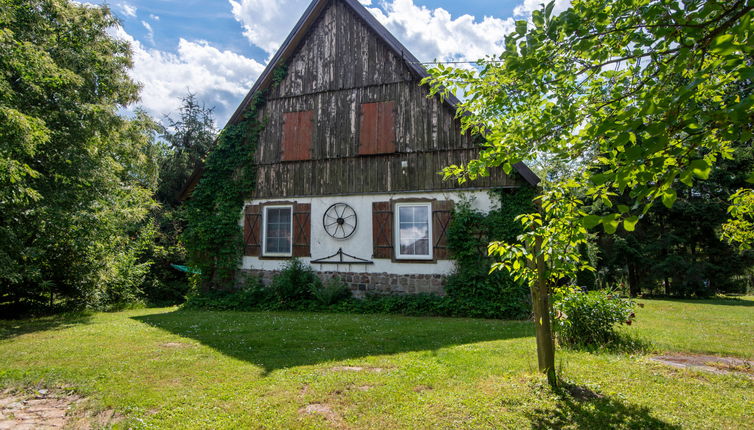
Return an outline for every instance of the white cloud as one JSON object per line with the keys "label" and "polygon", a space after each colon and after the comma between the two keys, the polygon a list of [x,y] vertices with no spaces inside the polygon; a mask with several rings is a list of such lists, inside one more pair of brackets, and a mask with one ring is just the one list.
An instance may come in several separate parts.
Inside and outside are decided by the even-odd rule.
{"label": "white cloud", "polygon": [[[415,5],[413,0],[387,0],[380,3],[382,9],[375,7],[369,8],[370,12],[400,40],[421,60],[464,60],[468,59],[475,60],[500,51],[505,34],[514,28],[513,18],[504,19],[485,17],[480,20],[470,15],[463,15],[454,19],[449,12],[441,8],[433,9]],[[235,19],[243,25],[245,37],[254,45],[259,47],[271,55],[275,53],[306,8],[311,0],[281,0],[273,2],[265,0],[229,0]],[[372,5],[372,0],[359,0],[364,6]]]}
{"label": "white cloud", "polygon": [[275,53],[286,37],[290,32],[298,19],[303,13],[311,0],[282,0],[278,1],[260,0],[229,0],[234,18],[243,26],[244,30],[243,34],[251,43],[259,47],[271,55]]}
{"label": "white cloud", "polygon": [[454,19],[449,12],[442,8],[432,9],[415,5],[412,0],[395,0],[383,4],[384,12],[376,8],[369,8],[370,12],[390,31],[421,61],[439,60],[444,61],[473,61],[501,51],[505,35],[515,27],[513,18],[502,19],[491,17],[485,17],[480,20],[470,15],[463,15]]}
{"label": "white cloud", "polygon": [[[521,17],[526,17],[531,14],[534,10],[539,10],[542,8],[542,4],[546,4],[550,0],[524,0],[523,3],[515,7],[513,12],[514,16]],[[553,9],[553,14],[557,14],[565,10],[570,6],[571,0],[556,0],[555,5]]]}
{"label": "white cloud", "polygon": [[128,3],[118,3],[117,6],[120,11],[127,16],[132,17],[136,17],[137,8],[132,5]]}
{"label": "white cloud", "polygon": [[147,31],[147,34],[146,39],[153,45],[155,44],[154,37],[154,32],[152,26],[147,22],[143,20],[140,22]]}
{"label": "white cloud", "polygon": [[149,15],[150,19],[151,19],[155,21],[159,21],[160,19],[161,18],[157,15],[151,14]]}
{"label": "white cloud", "polygon": [[176,54],[154,49],[148,49],[119,27],[114,30],[115,36],[130,43],[134,53],[134,66],[131,72],[132,77],[143,85],[141,96],[141,104],[150,113],[157,118],[175,111],[180,104],[180,100],[189,90],[197,95],[199,99],[208,105],[216,107],[217,125],[222,127],[265,67],[258,62],[230,51],[222,51],[203,41],[193,42],[180,38]]}

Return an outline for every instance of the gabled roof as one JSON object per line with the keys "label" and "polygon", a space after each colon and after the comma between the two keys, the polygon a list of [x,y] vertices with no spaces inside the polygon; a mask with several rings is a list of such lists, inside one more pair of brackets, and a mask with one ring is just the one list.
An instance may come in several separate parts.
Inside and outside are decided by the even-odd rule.
{"label": "gabled roof", "polygon": [[[361,18],[370,30],[374,31],[377,35],[394,53],[405,61],[407,67],[420,79],[429,76],[427,70],[422,66],[417,58],[412,55],[406,47],[402,44],[357,0],[313,0],[293,29],[266,67],[240,105],[229,120],[228,125],[233,123],[239,119],[257,91],[268,88],[271,84],[275,68],[294,54],[307,32],[316,21],[331,1],[340,1],[350,7],[357,16]],[[459,102],[457,98],[451,94],[446,100],[454,109]]]}
{"label": "gabled roof", "polygon": [[[416,57],[381,24],[358,0],[313,0],[288,36],[231,117],[225,127],[239,121],[253,98],[254,94],[261,90],[269,88],[273,81],[274,70],[288,59],[293,56],[305,37],[308,31],[331,2],[340,1],[351,8],[354,13],[398,56],[404,60],[405,64],[409,69],[419,79],[429,76],[429,74]],[[541,180],[523,163],[517,163],[514,167],[521,176],[530,184],[536,186]],[[453,94],[445,98],[445,102],[454,110],[460,102]],[[185,199],[198,179],[198,175],[195,182],[189,181],[181,194],[181,200]]]}

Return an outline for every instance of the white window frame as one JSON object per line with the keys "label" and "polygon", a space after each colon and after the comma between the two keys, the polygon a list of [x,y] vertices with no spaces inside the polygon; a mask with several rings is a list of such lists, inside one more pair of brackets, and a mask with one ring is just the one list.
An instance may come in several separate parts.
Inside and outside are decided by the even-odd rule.
{"label": "white window frame", "polygon": [[[394,246],[395,258],[398,260],[433,260],[433,231],[432,206],[431,202],[408,202],[404,203],[398,203],[394,204]],[[428,255],[401,254],[400,239],[400,207],[427,207],[428,237]]]}
{"label": "white window frame", "polygon": [[[270,205],[268,206],[264,206],[263,217],[262,254],[263,257],[292,257],[294,237],[293,224],[293,205]],[[290,219],[290,230],[291,234],[290,251],[286,253],[272,253],[267,251],[267,230],[268,210],[270,209],[289,209],[291,214]]]}

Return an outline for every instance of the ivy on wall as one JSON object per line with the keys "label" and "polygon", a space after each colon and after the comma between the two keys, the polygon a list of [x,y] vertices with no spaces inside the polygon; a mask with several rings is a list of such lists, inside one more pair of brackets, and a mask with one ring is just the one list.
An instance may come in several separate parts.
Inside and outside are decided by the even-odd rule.
{"label": "ivy on wall", "polygon": [[[240,218],[245,198],[251,194],[255,186],[256,172],[254,158],[260,134],[267,121],[259,118],[259,110],[266,100],[267,89],[256,92],[239,122],[229,125],[220,133],[215,146],[206,159],[202,177],[184,207],[183,214],[186,224],[182,239],[188,252],[188,264],[194,268],[199,269],[202,289],[225,289],[232,285],[235,272],[240,265],[243,246],[242,230],[238,222]],[[274,70],[272,88],[277,87],[286,75],[286,68],[281,66]]]}
{"label": "ivy on wall", "polygon": [[516,216],[533,210],[532,200],[536,194],[535,188],[523,187],[512,191],[491,191],[492,200],[499,206],[487,213],[472,209],[470,202],[462,202],[456,206],[451,223],[448,229],[448,244],[452,252],[452,257],[456,262],[456,270],[447,279],[445,290],[455,314],[474,317],[491,318],[527,318],[531,309],[528,287],[513,280],[511,276],[504,271],[489,272],[493,259],[487,255],[487,247],[490,242],[502,240],[514,240],[522,231],[521,225],[514,220]]}

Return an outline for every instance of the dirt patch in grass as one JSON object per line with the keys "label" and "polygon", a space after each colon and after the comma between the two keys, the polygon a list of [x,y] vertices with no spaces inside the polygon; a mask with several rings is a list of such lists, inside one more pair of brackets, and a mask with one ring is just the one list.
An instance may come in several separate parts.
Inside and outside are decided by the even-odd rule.
{"label": "dirt patch in grass", "polygon": [[23,393],[15,393],[10,391],[0,392],[0,430],[13,429],[17,430],[34,429],[53,429],[68,428],[81,429],[100,428],[113,424],[123,418],[111,410],[106,410],[96,414],[92,414],[81,408],[86,399],[76,395],[52,390],[40,389],[33,394]]}
{"label": "dirt patch in grass", "polygon": [[165,343],[162,343],[160,346],[164,348],[188,348],[192,346],[191,344],[179,342],[169,342]]}
{"label": "dirt patch in grass", "polygon": [[426,385],[420,385],[413,388],[413,390],[414,392],[419,393],[426,391],[430,391],[434,389],[430,386]]}
{"label": "dirt patch in grass", "polygon": [[313,414],[322,416],[331,426],[337,429],[347,429],[348,427],[339,414],[333,410],[331,406],[325,403],[312,403],[298,410],[300,414]]}
{"label": "dirt patch in grass", "polygon": [[564,383],[561,388],[565,390],[573,398],[578,401],[592,401],[592,400],[604,398],[604,395],[596,392],[587,387],[569,383]]}
{"label": "dirt patch in grass", "polygon": [[329,369],[332,371],[340,371],[338,372],[346,371],[353,372],[368,371],[377,373],[381,373],[387,370],[379,367],[373,367],[351,366],[336,366]]}
{"label": "dirt patch in grass", "polygon": [[754,376],[754,361],[745,360],[732,357],[723,357],[695,354],[670,354],[653,357],[651,360],[678,368],[685,368],[705,371],[718,374],[729,374],[733,373],[746,374],[750,376]]}

